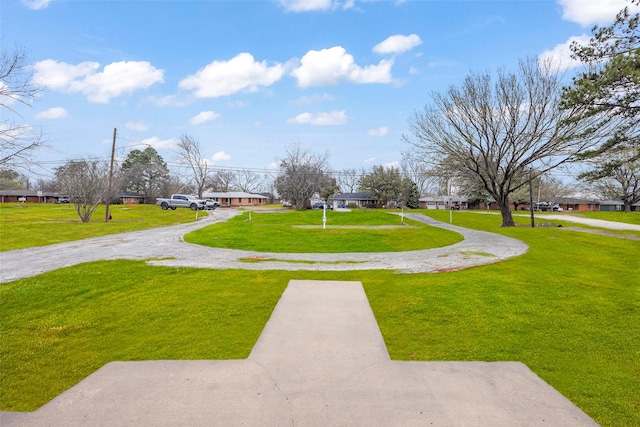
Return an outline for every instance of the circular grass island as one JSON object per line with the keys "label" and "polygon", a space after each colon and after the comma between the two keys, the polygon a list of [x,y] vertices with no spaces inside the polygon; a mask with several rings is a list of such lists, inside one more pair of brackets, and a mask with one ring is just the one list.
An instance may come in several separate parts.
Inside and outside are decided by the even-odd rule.
{"label": "circular grass island", "polygon": [[187,234],[184,238],[187,242],[211,247],[262,252],[287,253],[339,253],[394,252],[423,250],[447,246],[463,241],[463,236],[455,232],[431,226],[394,215],[397,211],[362,210],[344,211],[326,211],[326,228],[323,227],[323,210],[308,210],[306,211],[262,212],[247,212],[233,218],[226,222],[212,225]]}

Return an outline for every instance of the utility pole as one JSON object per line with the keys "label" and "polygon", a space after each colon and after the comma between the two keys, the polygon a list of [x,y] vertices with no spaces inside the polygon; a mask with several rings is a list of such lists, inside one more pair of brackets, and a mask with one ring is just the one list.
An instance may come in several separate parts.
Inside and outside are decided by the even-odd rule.
{"label": "utility pole", "polygon": [[531,227],[534,228],[535,226],[534,214],[533,203],[533,199],[532,178],[532,170],[530,167],[529,174],[529,185],[530,189],[529,193],[530,199],[530,207]]}
{"label": "utility pole", "polygon": [[112,149],[111,154],[110,167],[108,185],[108,189],[106,197],[105,207],[105,222],[108,222],[110,217],[109,205],[112,189],[112,184],[114,161],[115,153],[115,149],[117,130],[118,129],[114,128],[113,137]]}

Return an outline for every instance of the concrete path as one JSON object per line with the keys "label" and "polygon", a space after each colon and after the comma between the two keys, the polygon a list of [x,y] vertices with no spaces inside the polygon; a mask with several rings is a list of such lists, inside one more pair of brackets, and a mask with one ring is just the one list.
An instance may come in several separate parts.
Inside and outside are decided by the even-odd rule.
{"label": "concrete path", "polygon": [[291,281],[247,360],[205,361],[112,362],[33,413],[0,413],[0,423],[3,427],[24,426],[248,426],[526,426],[594,426],[595,422],[521,363],[513,362],[409,362],[391,361],[361,284],[356,282]]}
{"label": "concrete path", "polygon": [[[407,273],[450,271],[496,262],[525,253],[529,248],[521,241],[497,234],[467,229],[434,220],[421,214],[409,214],[404,216],[433,226],[448,229],[465,236],[463,241],[446,247],[426,250],[390,253],[302,254],[271,253],[213,248],[183,242],[183,236],[187,233],[202,227],[226,220],[243,212],[232,210],[216,210],[211,215],[193,223],[118,234],[47,246],[0,252],[0,283],[6,282],[81,263],[102,260],[125,259],[151,260],[148,264],[176,267],[189,267],[221,269],[274,270],[315,270],[334,271],[387,269]],[[249,263],[241,261],[248,258],[261,259],[260,262]]]}

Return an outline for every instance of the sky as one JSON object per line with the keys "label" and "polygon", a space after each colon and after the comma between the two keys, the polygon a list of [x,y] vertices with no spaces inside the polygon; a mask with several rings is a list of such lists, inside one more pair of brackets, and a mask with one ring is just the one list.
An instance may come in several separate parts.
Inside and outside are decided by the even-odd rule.
{"label": "sky", "polygon": [[42,171],[50,171],[69,160],[88,157],[109,159],[115,127],[117,159],[124,159],[130,150],[153,147],[172,168],[177,168],[175,144],[183,134],[199,140],[203,156],[214,168],[268,171],[294,144],[318,154],[329,153],[329,165],[335,170],[398,165],[409,146],[402,139],[409,131],[410,119],[430,102],[432,94],[459,84],[468,74],[516,69],[519,59],[552,57],[570,75],[580,65],[571,60],[568,46],[573,40],[588,41],[593,26],[610,24],[618,11],[631,3],[625,0],[437,0],[407,1],[342,0],[178,1],[2,0],[0,7],[0,42],[5,53],[22,47],[33,64],[34,77],[44,91],[29,108],[13,105],[25,123],[42,130],[50,147],[36,152],[36,160]]}

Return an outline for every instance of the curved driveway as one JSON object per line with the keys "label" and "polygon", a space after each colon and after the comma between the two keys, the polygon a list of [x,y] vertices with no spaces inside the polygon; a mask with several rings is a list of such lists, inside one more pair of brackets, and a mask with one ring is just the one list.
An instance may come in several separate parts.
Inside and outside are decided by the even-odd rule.
{"label": "curved driveway", "polygon": [[[312,270],[335,271],[385,269],[408,273],[450,271],[491,263],[522,254],[528,250],[528,246],[519,240],[496,234],[462,228],[434,220],[421,214],[409,214],[404,216],[430,225],[447,229],[464,235],[464,241],[446,247],[415,251],[388,253],[293,254],[287,253],[270,253],[205,247],[184,242],[183,236],[187,233],[214,223],[224,221],[243,212],[226,210],[217,210],[198,222],[111,235],[52,245],[1,252],[0,282],[2,283],[81,263],[102,260],[125,259],[149,260],[148,264],[176,267],[191,267],[217,269],[280,270]],[[259,262],[242,262],[247,258],[259,259]]]}

